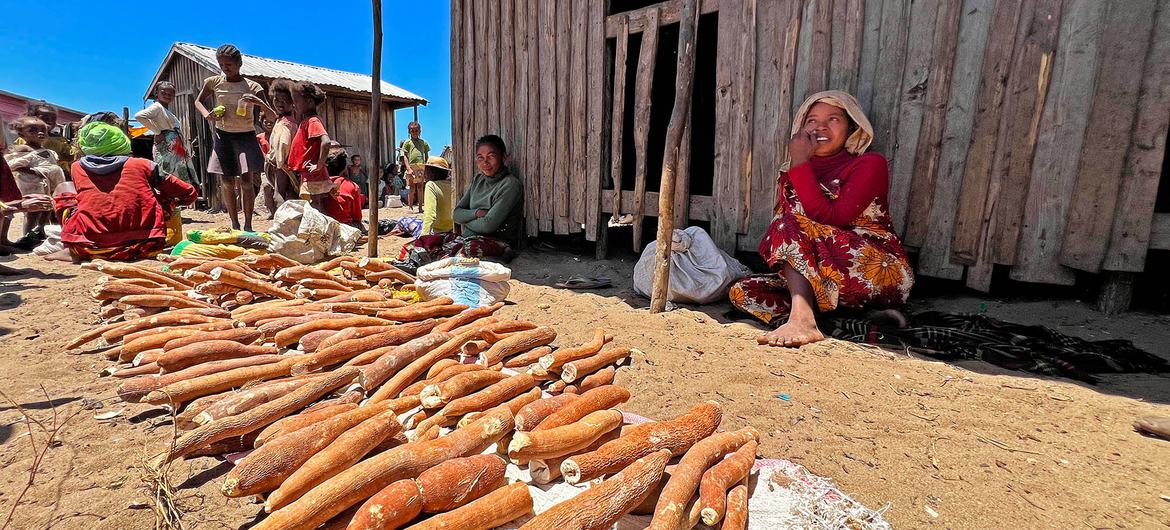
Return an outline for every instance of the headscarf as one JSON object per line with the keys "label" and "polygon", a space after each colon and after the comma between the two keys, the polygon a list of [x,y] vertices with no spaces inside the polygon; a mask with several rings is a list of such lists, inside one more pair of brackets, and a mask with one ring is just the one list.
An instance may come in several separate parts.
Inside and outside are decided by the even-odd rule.
{"label": "headscarf", "polygon": [[[845,110],[856,126],[856,130],[847,138],[844,147],[846,151],[854,155],[859,155],[865,152],[871,144],[873,139],[873,128],[857,100],[849,93],[838,90],[829,90],[816,93],[810,96],[804,101],[795,114],[790,136],[794,136],[803,129],[806,116],[812,106],[818,102],[823,102]],[[792,160],[786,155],[781,171],[787,171]]]}
{"label": "headscarf", "polygon": [[91,122],[82,127],[78,135],[78,144],[82,151],[86,155],[108,156],[127,155],[131,153],[131,141],[124,132],[115,126],[100,121],[98,122]]}

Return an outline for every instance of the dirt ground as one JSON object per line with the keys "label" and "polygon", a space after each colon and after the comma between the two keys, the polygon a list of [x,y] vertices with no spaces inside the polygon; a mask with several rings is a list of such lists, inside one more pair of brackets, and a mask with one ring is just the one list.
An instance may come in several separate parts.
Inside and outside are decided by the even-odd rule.
{"label": "dirt ground", "polygon": [[[748,322],[727,320],[725,304],[651,315],[629,286],[633,257],[595,262],[590,254],[532,248],[512,263],[515,277],[509,305],[501,312],[558,328],[561,343],[585,341],[598,326],[645,353],[619,372],[618,381],[635,392],[628,409],[651,418],[675,415],[699,400],[716,399],[725,405],[725,429],[751,424],[765,434],[761,451],[765,456],[790,459],[836,481],[839,487],[873,509],[889,505],[885,515],[895,528],[1162,528],[1170,526],[1170,442],[1139,436],[1130,427],[1135,416],[1170,413],[1170,377],[1146,375],[1112,376],[1098,386],[1007,371],[977,361],[957,366],[830,340],[797,350],[759,348],[753,339],[762,330]],[[46,427],[33,426],[32,445],[22,414],[6,401],[0,404],[0,522],[28,483],[30,466],[55,413],[59,423],[72,413],[15,513],[11,528],[83,528],[87,530],[149,528],[155,523],[142,486],[142,461],[168,444],[172,428],[164,413],[150,406],[121,403],[113,396],[117,381],[97,375],[108,363],[95,355],[63,353],[62,346],[95,323],[97,305],[87,294],[99,275],[70,265],[23,256],[0,259],[6,265],[29,269],[25,276],[0,279],[0,390]],[[917,301],[918,306],[972,312],[982,302],[990,315],[1019,322],[1042,324],[1088,338],[1126,337],[1150,351],[1170,356],[1170,317],[1138,314],[1107,318],[1076,302],[1009,302],[963,297]],[[254,521],[262,508],[249,500],[224,498],[217,490],[228,465],[211,457],[176,463],[170,474],[189,528],[242,528]],[[588,294],[558,290],[551,285],[575,273],[613,277],[615,286]],[[225,223],[224,217],[194,213],[188,228],[206,228]],[[386,237],[380,244],[383,253],[395,251],[403,241]],[[108,421],[95,419],[96,414],[123,411]],[[82,410],[93,399],[102,400],[102,409]]]}

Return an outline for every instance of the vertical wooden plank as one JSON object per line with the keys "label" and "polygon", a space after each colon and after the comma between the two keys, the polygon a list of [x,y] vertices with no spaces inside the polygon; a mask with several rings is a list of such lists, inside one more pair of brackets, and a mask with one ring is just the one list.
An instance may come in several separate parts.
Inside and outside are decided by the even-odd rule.
{"label": "vertical wooden plank", "polygon": [[622,15],[617,19],[617,35],[615,41],[615,56],[613,68],[613,78],[610,156],[610,176],[613,192],[613,201],[612,210],[614,218],[620,217],[622,211],[621,207],[623,163],[624,117],[628,52],[629,30],[628,16]]}
{"label": "vertical wooden plank", "polygon": [[958,263],[974,264],[978,254],[978,247],[990,177],[1000,125],[1000,116],[1008,113],[1004,113],[1006,78],[1017,33],[1016,29],[1022,3],[1015,0],[998,0],[993,15],[990,38],[985,55],[980,80],[980,88],[975,100],[975,118],[973,132],[962,183],[960,200],[955,222],[952,243],[952,259]]}
{"label": "vertical wooden plank", "polygon": [[1109,4],[1101,46],[1101,58],[1097,89],[1090,110],[1088,129],[1082,149],[1060,260],[1061,264],[1080,270],[1094,272],[1099,271],[1109,243],[1118,197],[1120,176],[1135,119],[1141,76],[1135,72],[1135,65],[1144,64],[1149,46],[1157,4],[1156,0],[1134,0],[1129,2]]}
{"label": "vertical wooden plank", "polygon": [[540,203],[540,215],[539,222],[540,230],[547,231],[553,230],[554,208],[554,191],[555,173],[558,169],[556,165],[556,125],[557,64],[556,47],[556,4],[567,0],[535,0],[539,8],[540,22],[540,93],[541,115],[540,142],[541,146]]}
{"label": "vertical wooden plank", "polygon": [[586,217],[585,199],[587,194],[588,148],[588,119],[587,96],[588,85],[587,70],[589,0],[571,0],[571,41],[570,100],[569,104],[570,126],[570,168],[567,190],[570,196],[570,232],[579,232],[585,223]]}
{"label": "vertical wooden plank", "polygon": [[[736,94],[733,104],[732,123],[732,147],[736,153],[736,176],[739,180],[739,188],[742,194],[742,200],[737,203],[737,214],[736,233],[746,233],[750,216],[752,198],[751,181],[753,161],[754,95],[755,89],[756,56],[757,0],[743,0],[740,14],[739,29],[738,58],[735,84]],[[734,235],[729,242],[733,249],[736,242]],[[827,79],[827,61],[823,74],[823,79]],[[826,8],[829,18],[832,11]],[[828,27],[824,35],[828,35]]]}
{"label": "vertical wooden plank", "polygon": [[889,187],[888,196],[891,218],[895,231],[903,233],[907,211],[907,205],[913,169],[916,164],[915,156],[923,118],[931,55],[933,46],[935,24],[940,2],[929,1],[912,3],[906,57],[899,92],[899,105],[895,141],[887,145],[886,155],[889,160]]}
{"label": "vertical wooden plank", "polygon": [[757,5],[757,27],[770,28],[775,30],[756,32],[756,66],[754,99],[753,152],[750,192],[749,224],[745,235],[740,237],[739,247],[750,247],[752,243],[758,241],[771,218],[774,199],[774,182],[779,165],[779,146],[789,125],[779,122],[780,105],[788,106],[788,101],[782,103],[775,93],[781,88],[780,67],[786,55],[786,43],[783,37],[787,34],[788,13],[792,3],[764,1]]}
{"label": "vertical wooden plank", "polygon": [[825,2],[829,2],[833,0],[807,0],[803,3],[800,27],[804,30],[798,34],[798,39],[795,68],[795,76],[793,98],[791,105],[793,114],[809,94],[808,90],[809,84],[811,58],[813,54],[812,47],[812,39],[814,32],[814,22],[818,4]]}
{"label": "vertical wooden plank", "polygon": [[[489,133],[488,113],[487,109],[488,103],[488,54],[486,49],[487,45],[488,19],[489,15],[488,0],[476,0],[475,27],[476,58],[475,63],[476,76],[475,89],[474,121],[473,134],[469,141],[474,142],[476,137]],[[469,186],[470,178],[462,184]],[[470,175],[475,175],[474,170]]]}
{"label": "vertical wooden plank", "polygon": [[[816,0],[814,5],[813,22],[811,29],[811,45],[808,72],[806,96],[828,89],[831,59],[837,44],[832,42],[834,28],[833,17],[834,11],[833,0]],[[845,20],[841,20],[839,24],[843,28]],[[839,4],[845,0],[837,0]]]}
{"label": "vertical wooden plank", "polygon": [[539,50],[540,30],[540,17],[538,3],[542,0],[522,0],[526,7],[524,16],[527,20],[527,29],[524,39],[528,48],[527,63],[527,90],[517,96],[528,100],[528,112],[526,122],[526,143],[525,147],[528,170],[526,177],[526,231],[529,236],[536,236],[541,228],[540,219],[541,190],[543,185],[541,135],[542,116],[541,111],[541,63]]}
{"label": "vertical wooden plank", "polygon": [[673,226],[677,229],[682,229],[689,226],[690,200],[690,174],[692,133],[693,129],[692,119],[693,115],[689,107],[680,146],[673,212]]}
{"label": "vertical wooden plank", "polygon": [[1037,0],[1031,12],[1026,29],[1017,45],[1016,55],[1009,79],[1008,93],[1014,100],[1014,110],[1011,116],[1003,116],[1005,128],[1001,129],[1003,141],[993,171],[994,187],[999,193],[988,202],[994,205],[983,232],[988,241],[991,262],[1010,265],[1015,263],[1019,232],[1026,196],[1022,190],[1027,189],[1037,139],[1052,72],[1052,59],[1059,34],[1062,0]]}
{"label": "vertical wooden plank", "polygon": [[505,36],[513,39],[514,59],[514,87],[511,96],[515,110],[511,125],[514,144],[509,144],[509,151],[519,171],[518,175],[524,184],[524,202],[526,219],[535,219],[531,216],[532,196],[531,186],[532,172],[528,158],[528,111],[531,95],[528,89],[528,76],[530,71],[528,67],[528,17],[525,0],[514,0],[513,30],[511,35]]}
{"label": "vertical wooden plank", "polygon": [[951,262],[951,241],[968,148],[971,140],[975,112],[972,103],[976,98],[986,46],[989,37],[994,0],[964,0],[959,25],[959,33],[949,99],[946,108],[938,166],[925,238],[919,253],[918,272],[922,275],[955,280],[962,278],[963,267]]}
{"label": "vertical wooden plank", "polygon": [[600,224],[601,196],[601,186],[604,173],[603,141],[606,128],[606,112],[607,86],[605,79],[608,57],[605,33],[605,2],[588,2],[588,42],[587,46],[588,66],[587,114],[588,122],[588,141],[585,201],[586,210],[585,233],[587,241],[596,241]]}
{"label": "vertical wooden plank", "polygon": [[1122,175],[1121,188],[1109,246],[1101,268],[1112,271],[1140,272],[1145,269],[1146,255],[1149,248],[1152,222],[1166,144],[1168,120],[1170,116],[1170,2],[1162,0],[1159,4],[1151,47],[1147,55],[1137,107],[1142,110],[1138,115]]}
{"label": "vertical wooden plank", "polygon": [[556,164],[553,172],[554,182],[554,234],[569,234],[570,220],[570,198],[569,183],[574,167],[570,149],[571,137],[570,132],[571,122],[570,105],[571,59],[572,29],[571,24],[572,0],[559,0],[556,6],[556,26],[555,53],[557,65],[555,104],[556,108]]}
{"label": "vertical wooden plank", "polygon": [[[500,42],[500,57],[499,61],[500,75],[500,122],[499,129],[501,137],[505,139],[509,154],[513,154],[517,144],[517,139],[514,128],[514,121],[517,113],[515,98],[515,50],[513,37],[515,30],[513,23],[514,14],[513,5],[513,0],[497,0],[500,5],[500,26],[498,30]],[[515,159],[511,165],[515,168]]]}
{"label": "vertical wooden plank", "polygon": [[860,58],[861,57],[864,35],[865,0],[834,0],[833,35],[833,52],[830,77],[828,88],[843,90],[857,95]]}
{"label": "vertical wooden plank", "polygon": [[874,89],[874,82],[879,63],[882,59],[879,54],[881,26],[881,15],[883,8],[883,0],[864,0],[864,6],[860,55],[857,80],[857,98],[859,103],[868,115],[872,109],[872,101]]}
{"label": "vertical wooden plank", "polygon": [[653,76],[656,62],[659,28],[658,9],[656,8],[647,13],[647,26],[643,33],[637,68],[635,85],[634,140],[636,156],[635,169],[635,183],[633,213],[634,217],[633,230],[633,246],[635,251],[642,251],[642,234],[646,188],[647,155]]}
{"label": "vertical wooden plank", "polygon": [[895,141],[900,96],[898,88],[900,85],[906,60],[906,48],[908,40],[911,0],[884,0],[883,5],[879,50],[880,64],[875,72],[873,102],[868,116],[875,130],[875,136],[871,149],[889,156]]}
{"label": "vertical wooden plank", "polygon": [[[453,183],[457,184],[462,177],[459,165],[463,163],[460,139],[462,132],[462,101],[464,96],[463,91],[463,37],[462,33],[463,15],[463,0],[452,0],[450,16],[451,67],[451,129],[450,134],[455,160]],[[382,156],[383,164],[393,162],[393,156]],[[393,147],[393,139],[385,135],[383,145],[387,142]],[[376,171],[380,179],[382,171],[378,168],[371,168],[371,171]],[[385,115],[385,104],[380,111]]]}
{"label": "vertical wooden plank", "polygon": [[487,24],[485,37],[486,54],[487,106],[487,133],[499,134],[500,129],[500,86],[501,82],[500,75],[500,6],[498,0],[488,0]]}
{"label": "vertical wooden plank", "polygon": [[844,60],[846,37],[846,22],[848,18],[849,4],[847,0],[834,0],[831,5],[831,12],[829,18],[831,26],[831,32],[829,40],[831,49],[828,59],[828,74],[826,78],[826,87],[835,89],[840,87],[841,68]]}
{"label": "vertical wooden plank", "polygon": [[1096,0],[1067,0],[1064,5],[1050,91],[1046,99],[1035,149],[1020,232],[1016,264],[1011,268],[1010,275],[1013,280],[1041,283],[1073,285],[1076,279],[1074,272],[1057,263],[1079,158],[1069,153],[1080,153],[1087,126],[1089,107],[1096,84],[1102,25],[1107,4]]}
{"label": "vertical wooden plank", "polygon": [[713,217],[710,221],[710,234],[718,247],[731,253],[736,245],[740,203],[742,199],[741,180],[737,172],[739,168],[739,148],[731,142],[734,126],[733,109],[737,108],[735,101],[738,91],[736,84],[739,80],[737,59],[738,55],[740,15],[743,8],[743,0],[728,0],[721,5],[718,18],[717,56],[725,59],[716,62],[715,136],[716,140],[713,164],[713,194],[714,208]]}
{"label": "vertical wooden plank", "polygon": [[475,45],[475,19],[477,12],[475,0],[462,0],[463,8],[463,25],[462,30],[464,49],[462,57],[463,67],[462,129],[459,139],[453,139],[461,148],[463,154],[458,162],[457,178],[455,182],[456,196],[460,197],[476,173],[474,158],[475,111],[476,79],[476,55],[478,51]]}
{"label": "vertical wooden plank", "polygon": [[939,7],[934,30],[934,39],[920,134],[915,151],[910,190],[906,208],[906,226],[902,242],[908,246],[919,247],[925,239],[938,169],[944,120],[952,82],[952,75],[959,31],[960,11],[962,0],[944,0]]}

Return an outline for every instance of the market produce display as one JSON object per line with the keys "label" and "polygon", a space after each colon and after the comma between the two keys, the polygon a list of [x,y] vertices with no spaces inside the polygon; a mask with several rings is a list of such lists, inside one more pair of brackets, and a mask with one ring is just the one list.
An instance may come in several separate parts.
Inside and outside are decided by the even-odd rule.
{"label": "market produce display", "polygon": [[[121,380],[118,391],[123,400],[171,408],[180,433],[159,461],[248,451],[224,477],[220,488],[227,497],[261,496],[268,515],[256,524],[256,529],[345,528],[492,528],[510,523],[525,528],[605,529],[639,508],[654,515],[651,528],[691,528],[699,523],[744,529],[749,512],[747,487],[760,436],[751,426],[719,433],[723,410],[716,402],[701,402],[674,419],[631,425],[618,409],[637,390],[614,384],[622,366],[642,352],[598,328],[586,343],[567,343],[553,327],[499,316],[502,303],[476,308],[454,303],[449,297],[420,301],[411,276],[378,259],[344,256],[311,267],[274,255],[243,255],[233,259],[160,257],[160,266],[96,262],[86,266],[107,275],[92,289],[103,323],[69,343],[68,348],[90,348],[118,364],[104,371]],[[560,481],[590,488],[535,515],[531,487]],[[504,477],[509,463],[528,468],[532,485]]]}

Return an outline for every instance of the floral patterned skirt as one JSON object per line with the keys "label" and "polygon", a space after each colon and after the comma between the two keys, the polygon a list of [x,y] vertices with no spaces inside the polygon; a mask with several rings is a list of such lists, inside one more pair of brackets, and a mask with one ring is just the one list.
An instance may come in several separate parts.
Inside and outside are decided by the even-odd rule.
{"label": "floral patterned skirt", "polygon": [[462,237],[451,232],[439,233],[441,234],[422,235],[402,247],[399,259],[406,260],[413,249],[420,248],[425,249],[433,261],[453,257],[483,258],[510,261],[514,254],[510,246],[502,240],[486,236]]}
{"label": "floral patterned skirt", "polygon": [[[913,273],[901,245],[893,233],[879,229],[879,223],[864,223],[855,226],[839,227],[818,223],[791,209],[774,219],[759,247],[759,252],[773,270],[780,271],[783,265],[789,265],[809,281],[815,294],[819,312],[826,312],[839,308],[878,308],[900,306],[906,301],[913,283]],[[783,274],[751,275],[732,285],[729,294],[733,306],[769,324],[787,317],[790,310],[790,296]]]}

